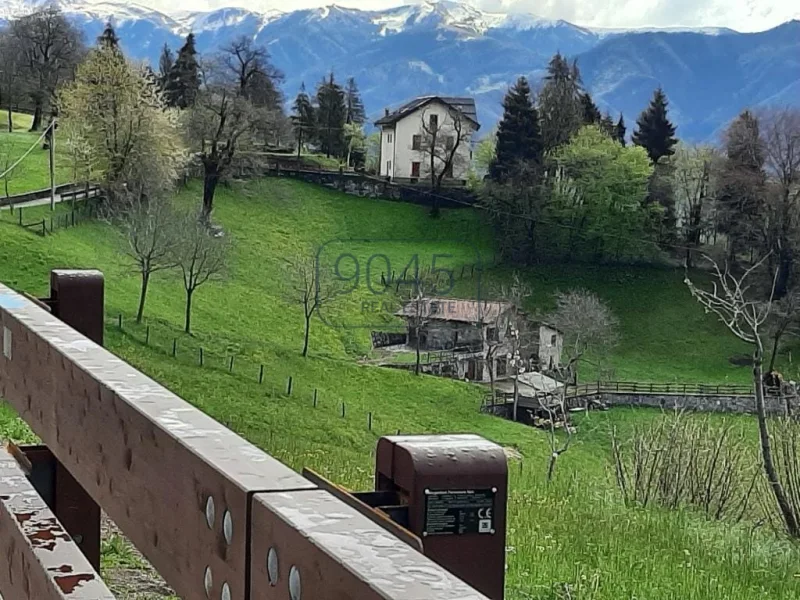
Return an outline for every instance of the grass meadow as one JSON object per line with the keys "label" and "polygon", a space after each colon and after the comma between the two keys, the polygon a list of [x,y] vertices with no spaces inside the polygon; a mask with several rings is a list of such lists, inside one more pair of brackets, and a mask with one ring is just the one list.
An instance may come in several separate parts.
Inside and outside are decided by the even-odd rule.
{"label": "grass meadow", "polygon": [[[432,220],[424,208],[400,203],[350,197],[330,190],[283,179],[264,179],[220,188],[214,216],[236,245],[226,279],[200,288],[195,298],[194,335],[182,334],[183,300],[181,284],[173,274],[160,274],[151,286],[144,324],[133,323],[140,282],[124,256],[124,243],[110,226],[91,222],[41,238],[16,226],[5,210],[0,216],[0,281],[30,293],[46,295],[50,268],[100,268],[106,275],[106,338],[109,349],[295,469],[309,467],[354,490],[371,486],[375,444],[381,435],[398,433],[476,432],[520,453],[522,459],[510,459],[507,587],[509,600],[707,600],[800,599],[800,549],[753,520],[737,524],[708,521],[690,508],[675,511],[627,506],[615,485],[609,432],[615,427],[621,436],[659,417],[659,411],[618,409],[578,416],[574,445],[558,462],[554,481],[545,480],[550,449],[545,432],[479,413],[482,390],[470,384],[360,364],[370,353],[370,330],[395,322],[377,290],[384,259],[398,272],[415,259],[455,272],[453,295],[488,294],[510,271],[491,267],[479,278],[461,274],[461,267],[493,255],[490,234],[481,215],[470,210],[444,211],[440,219]],[[732,365],[728,358],[746,351],[693,302],[682,282],[683,273],[672,269],[571,266],[543,266],[523,272],[533,288],[529,309],[547,313],[556,291],[580,286],[593,290],[610,304],[621,321],[622,341],[609,358],[619,378],[644,381],[746,382],[749,371]],[[302,309],[292,302],[291,261],[321,248],[320,259],[353,288],[346,297],[327,307],[326,321],[313,321],[309,358],[302,358]],[[0,410],[0,433],[16,440],[32,440],[30,430],[6,407]],[[200,185],[193,183],[180,193],[179,202],[199,203]],[[748,417],[729,417],[755,437],[755,423]]]}

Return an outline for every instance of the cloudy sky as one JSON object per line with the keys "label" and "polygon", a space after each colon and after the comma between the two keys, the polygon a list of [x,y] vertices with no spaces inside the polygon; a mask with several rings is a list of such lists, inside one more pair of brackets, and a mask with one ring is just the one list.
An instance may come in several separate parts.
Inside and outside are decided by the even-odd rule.
{"label": "cloudy sky", "polygon": [[[532,13],[540,17],[565,19],[580,25],[601,27],[690,26],[726,26],[742,31],[756,31],[769,28],[793,18],[800,18],[800,3],[796,0],[467,0],[482,10],[497,12]],[[227,6],[241,6],[255,10],[307,8],[335,3],[342,6],[365,9],[381,9],[421,0],[188,0],[137,0],[142,4],[168,12],[178,9],[196,10],[221,8]]]}

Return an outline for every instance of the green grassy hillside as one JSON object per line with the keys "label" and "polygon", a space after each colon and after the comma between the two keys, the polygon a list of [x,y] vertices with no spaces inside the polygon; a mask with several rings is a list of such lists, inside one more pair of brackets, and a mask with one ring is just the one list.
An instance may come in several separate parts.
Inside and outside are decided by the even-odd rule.
{"label": "green grassy hillside", "polygon": [[[12,195],[30,191],[49,188],[50,184],[48,151],[43,149],[39,144],[7,178],[0,178],[0,197],[6,196],[6,182],[8,194]],[[40,138],[41,132],[30,133],[31,115],[13,114],[13,132],[8,132],[6,112],[0,114],[0,175],[4,172]],[[57,136],[56,151],[56,183],[65,183],[73,180],[68,155],[61,146]]]}
{"label": "green grassy hillside", "polygon": [[[197,291],[194,336],[181,333],[183,302],[180,284],[171,274],[159,277],[150,290],[146,326],[130,322],[137,304],[138,280],[121,254],[122,242],[113,230],[102,224],[83,225],[42,239],[11,224],[5,211],[0,222],[0,280],[18,289],[45,295],[51,267],[101,268],[107,281],[107,344],[110,349],[219,420],[294,467],[311,466],[343,484],[362,489],[370,485],[374,446],[379,436],[390,433],[477,432],[520,452],[524,459],[511,461],[508,587],[510,600],[548,599],[621,600],[800,598],[800,552],[765,531],[706,522],[692,513],[626,508],[615,488],[609,460],[609,430],[614,424],[623,429],[652,418],[654,412],[625,410],[591,414],[579,420],[576,443],[560,460],[555,481],[549,485],[544,478],[550,449],[544,432],[480,414],[481,390],[463,383],[357,364],[357,358],[369,352],[369,326],[391,320],[369,288],[381,280],[378,266],[366,280],[366,267],[373,255],[385,255],[395,270],[401,270],[416,256],[427,266],[439,254],[438,264],[461,274],[460,266],[491,254],[490,237],[478,213],[446,210],[440,220],[431,220],[425,209],[405,204],[349,197],[329,190],[285,180],[267,179],[220,190],[214,216],[236,244],[229,277]],[[682,274],[663,269],[538,268],[525,273],[535,289],[530,308],[548,309],[554,290],[578,286],[594,289],[614,307],[622,323],[623,341],[612,357],[620,376],[652,380],[746,380],[747,374],[728,366],[727,357],[742,350],[693,303],[681,282]],[[325,265],[340,263],[342,278],[352,283],[355,263],[359,264],[359,286],[327,313],[330,326],[315,320],[311,338],[311,357],[301,358],[302,318],[300,308],[287,302],[286,259],[320,245]],[[0,411],[0,430],[18,439],[30,436],[8,410]],[[493,269],[481,282],[487,292],[508,273]],[[477,289],[477,280],[465,275],[455,287],[464,295]],[[197,201],[198,185],[181,193],[184,202]],[[284,386],[291,375],[295,386],[290,397]],[[265,365],[265,382],[258,383],[258,366]],[[198,365],[201,346],[205,351],[205,366]],[[229,356],[235,356],[233,373],[229,373]],[[173,339],[177,344],[177,358],[171,355]]]}

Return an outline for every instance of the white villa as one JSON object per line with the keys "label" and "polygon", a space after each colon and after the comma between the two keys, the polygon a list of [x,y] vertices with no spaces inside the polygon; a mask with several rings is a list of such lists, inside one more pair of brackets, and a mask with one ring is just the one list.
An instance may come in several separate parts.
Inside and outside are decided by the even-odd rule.
{"label": "white villa", "polygon": [[414,99],[392,112],[387,109],[384,117],[374,123],[381,131],[379,175],[397,181],[414,183],[431,179],[431,154],[434,155],[434,178],[443,171],[442,184],[449,184],[466,181],[472,155],[472,136],[480,128],[474,99],[438,96],[425,96]]}

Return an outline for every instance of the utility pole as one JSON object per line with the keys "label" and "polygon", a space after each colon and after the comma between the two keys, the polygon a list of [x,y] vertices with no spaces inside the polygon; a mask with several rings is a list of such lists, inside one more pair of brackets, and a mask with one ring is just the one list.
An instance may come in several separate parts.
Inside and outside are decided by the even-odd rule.
{"label": "utility pole", "polygon": [[51,211],[55,211],[56,197],[55,168],[55,132],[56,118],[53,117],[50,123],[48,136],[49,138],[49,161],[50,183],[50,200]]}

